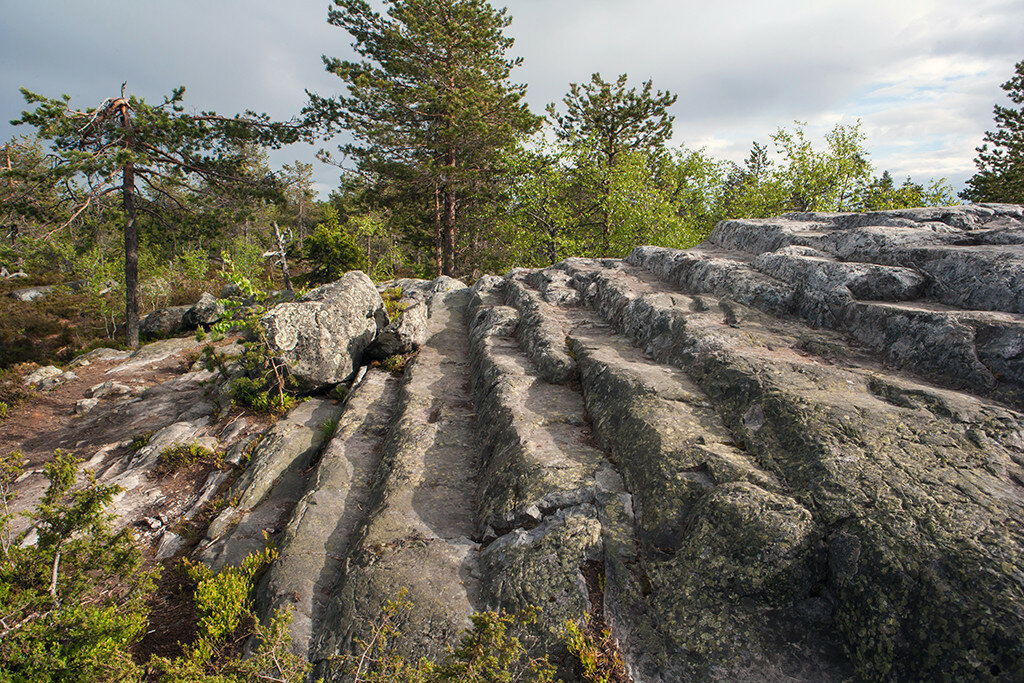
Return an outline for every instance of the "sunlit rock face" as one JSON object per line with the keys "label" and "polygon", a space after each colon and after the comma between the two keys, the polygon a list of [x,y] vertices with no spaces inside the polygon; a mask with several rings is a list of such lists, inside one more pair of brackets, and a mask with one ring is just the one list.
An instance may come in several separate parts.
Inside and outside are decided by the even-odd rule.
{"label": "sunlit rock face", "polygon": [[[354,654],[372,635],[387,602],[402,594],[412,604],[395,645],[404,657],[441,656],[476,611],[542,608],[534,636],[572,680],[561,629],[567,619],[600,618],[610,630],[634,681],[751,680],[1015,680],[1024,666],[1024,208],[981,205],[865,214],[793,214],[773,219],[723,222],[694,250],[641,247],[625,259],[571,259],[544,269],[482,277],[470,287],[448,278],[373,284],[360,272],[271,310],[264,320],[268,337],[303,391],[317,392],[355,376],[344,400],[321,395],[301,404],[260,435],[217,431],[243,472],[193,554],[220,568],[273,541],[278,552],[259,589],[261,610],[289,609],[294,649],[316,664],[316,674],[341,681],[337,655]],[[197,404],[133,457],[133,477],[162,442],[207,435],[216,407]],[[378,291],[403,292],[395,320],[387,321]],[[392,358],[368,367],[368,358],[416,352],[400,374]]]}

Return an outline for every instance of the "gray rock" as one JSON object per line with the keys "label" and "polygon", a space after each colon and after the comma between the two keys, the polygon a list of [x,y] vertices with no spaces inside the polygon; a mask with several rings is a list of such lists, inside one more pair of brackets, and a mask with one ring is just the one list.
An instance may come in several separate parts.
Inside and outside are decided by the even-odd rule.
{"label": "gray rock", "polygon": [[192,308],[188,306],[176,306],[153,311],[140,320],[140,333],[150,337],[167,336],[172,336],[188,329],[183,321],[185,314]]}
{"label": "gray rock", "polygon": [[45,298],[48,295],[53,292],[55,286],[39,286],[13,290],[8,294],[10,297],[23,302],[29,302]]}
{"label": "gray rock", "polygon": [[69,363],[69,367],[87,366],[93,362],[104,362],[127,359],[131,354],[131,352],[122,350],[107,348],[98,348],[77,357]]}
{"label": "gray rock", "polygon": [[382,330],[379,331],[375,340],[366,351],[368,358],[380,360],[395,355],[409,353],[419,348],[426,341],[427,319],[427,307],[425,303],[416,303],[400,313],[398,317]]}
{"label": "gray rock", "polygon": [[204,292],[198,301],[183,314],[181,322],[182,327],[187,330],[195,329],[200,326],[207,327],[219,321],[223,318],[225,311],[223,303],[208,293]]}
{"label": "gray rock", "polygon": [[310,392],[337,384],[351,377],[361,362],[365,350],[387,322],[383,302],[372,281],[362,271],[351,271],[336,282],[313,290],[295,302],[276,305],[260,320],[272,350],[282,362],[300,390]]}
{"label": "gray rock", "polygon": [[36,386],[45,380],[57,378],[62,375],[64,371],[54,366],[44,366],[34,371],[25,377],[22,381],[23,385],[28,386]]}
{"label": "gray rock", "polygon": [[179,554],[186,546],[186,540],[177,534],[166,530],[162,534],[155,555],[155,560],[160,561],[172,558]]}
{"label": "gray rock", "polygon": [[125,384],[112,380],[107,381],[93,386],[86,392],[88,397],[99,399],[111,396],[122,396],[132,393],[132,388]]}
{"label": "gray rock", "polygon": [[99,402],[99,398],[86,398],[76,401],[74,409],[74,414],[79,415],[84,414],[89,412],[97,406]]}

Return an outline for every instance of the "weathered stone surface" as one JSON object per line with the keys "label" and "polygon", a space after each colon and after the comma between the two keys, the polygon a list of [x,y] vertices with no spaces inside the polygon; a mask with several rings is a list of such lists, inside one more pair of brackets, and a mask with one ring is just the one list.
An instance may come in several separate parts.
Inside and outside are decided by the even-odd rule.
{"label": "weathered stone surface", "polygon": [[47,380],[51,380],[59,377],[64,373],[61,369],[55,366],[44,366],[34,371],[25,377],[22,381],[24,386],[37,386]]}
{"label": "weathered stone surface", "polygon": [[10,297],[23,302],[29,302],[44,298],[54,290],[54,286],[41,286],[37,287],[32,287],[13,290],[8,294]]}
{"label": "weathered stone surface", "polygon": [[379,461],[381,444],[388,431],[388,423],[395,406],[399,379],[387,373],[371,369],[355,386],[349,395],[335,431],[321,456],[304,495],[297,505],[278,547],[278,558],[268,572],[261,591],[263,612],[268,614],[274,610],[285,609],[291,612],[292,647],[299,655],[310,657],[316,654],[309,651],[315,627],[322,627],[326,609],[343,569],[340,559],[349,555],[355,533],[363,520],[370,497],[371,481]]}
{"label": "weathered stone surface", "polygon": [[195,329],[200,326],[207,327],[219,321],[225,314],[224,304],[210,294],[204,292],[196,303],[185,312],[181,319],[181,327],[186,330]]}
{"label": "weathered stone surface", "polygon": [[412,305],[400,313],[397,318],[387,325],[384,329],[379,331],[376,338],[367,350],[367,358],[380,360],[395,355],[409,353],[419,348],[426,341],[427,323],[427,307],[425,303],[421,302]]}
{"label": "weathered stone surface", "polygon": [[351,377],[360,363],[365,349],[374,340],[378,329],[385,327],[387,322],[382,300],[371,280],[362,271],[351,271],[336,282],[313,290],[293,303],[278,304],[260,320],[274,353],[283,363],[300,390],[311,391],[337,384]]}
{"label": "weathered stone surface", "polygon": [[192,308],[188,306],[175,306],[154,311],[142,318],[139,325],[140,333],[150,337],[172,336],[188,329],[183,321],[187,312]]}
{"label": "weathered stone surface", "polygon": [[341,407],[333,400],[313,398],[296,407],[251,445],[249,462],[245,470],[232,487],[229,496],[233,506],[226,509],[214,520],[199,551],[199,558],[214,570],[239,563],[247,556],[260,550],[279,536],[294,506],[306,489],[308,476],[306,471],[312,461],[319,453],[341,413]]}
{"label": "weathered stone surface", "polygon": [[[339,680],[336,655],[353,654],[381,621],[383,605],[405,590],[413,607],[394,645],[407,658],[443,653],[475,611],[540,606],[544,615],[535,632],[567,680],[573,680],[560,630],[565,620],[592,617],[608,625],[634,681],[1016,680],[1024,666],[1024,313],[1024,208],[992,205],[848,215],[795,214],[765,221],[724,221],[701,247],[686,251],[643,246],[625,259],[570,259],[549,268],[482,277],[469,289],[451,279],[388,282],[424,321],[418,350],[401,378],[362,367],[327,446],[314,455],[312,428],[326,399],[307,402],[269,432],[229,496],[233,503],[209,528],[211,564],[230,562],[263,544],[262,532],[280,533],[278,557],[260,587],[260,610],[291,609],[295,651],[311,659],[328,680]],[[357,370],[366,345],[385,328],[378,291],[358,273],[304,300],[276,307],[267,331],[293,339],[294,366],[330,367],[330,380],[309,381],[308,388],[331,385]],[[176,404],[148,445],[133,455],[102,459],[101,479],[127,487],[117,505],[146,511],[160,493],[145,474],[161,447],[194,441],[222,448],[241,466],[243,427],[210,425],[215,409],[201,394],[201,382],[220,379],[199,369],[180,378],[194,407]],[[185,348],[184,342],[141,350],[117,370],[125,373]],[[226,482],[214,471],[178,508],[187,516]],[[172,384],[123,403],[126,416],[168,398]],[[283,445],[292,426],[296,448]]]}
{"label": "weathered stone surface", "polygon": [[478,448],[472,407],[466,308],[470,292],[464,288],[432,295],[429,300],[428,342],[406,369],[392,426],[383,444],[366,517],[347,561],[347,568],[318,629],[317,657],[331,674],[330,656],[351,651],[354,638],[368,638],[385,602],[406,588],[413,607],[406,620],[410,638],[399,644],[400,651],[413,655],[436,655],[443,651],[442,643],[457,636],[479,603],[478,552],[474,515]]}

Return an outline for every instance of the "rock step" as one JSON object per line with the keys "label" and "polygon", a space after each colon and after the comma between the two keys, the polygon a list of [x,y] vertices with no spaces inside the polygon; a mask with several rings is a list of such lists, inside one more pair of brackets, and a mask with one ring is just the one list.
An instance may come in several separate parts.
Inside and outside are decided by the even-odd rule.
{"label": "rock step", "polygon": [[247,556],[262,549],[279,537],[295,505],[306,490],[309,465],[321,451],[329,436],[328,429],[341,416],[342,406],[334,400],[311,398],[293,409],[250,446],[248,466],[226,495],[231,505],[223,510],[208,527],[206,538],[197,551],[197,558],[215,571],[238,564]]}
{"label": "rock step", "polygon": [[[652,360],[585,307],[566,306],[556,315],[579,366],[579,380],[598,442],[611,454],[632,496],[635,517],[618,545],[605,541],[604,613],[635,681],[671,681],[710,678],[714,667],[731,658],[755,669],[770,656],[774,667],[786,676],[808,681],[849,675],[835,641],[821,635],[822,624],[798,615],[781,616],[777,605],[746,604],[701,594],[698,600],[680,596],[680,582],[712,584],[707,589],[743,582],[748,590],[764,590],[767,577],[780,582],[807,574],[801,547],[812,528],[810,513],[786,494],[775,475],[763,469],[739,447],[703,391],[681,370]],[[704,549],[722,543],[713,537],[720,517],[744,519],[758,529],[737,561],[740,572],[719,565],[709,574]],[[740,656],[717,640],[727,631],[720,619],[725,614],[734,627],[742,620],[746,651]],[[788,640],[779,642],[775,631],[782,620],[791,624]],[[678,655],[682,652],[700,652],[697,662]],[[766,544],[777,550],[775,554],[762,554]],[[531,277],[530,282],[542,282],[548,278]]]}
{"label": "rock step", "polygon": [[277,609],[289,610],[293,617],[290,625],[293,650],[304,657],[311,657],[310,643],[323,622],[325,608],[344,569],[355,531],[364,519],[372,476],[378,464],[381,446],[396,404],[398,377],[370,368],[349,394],[330,440],[322,451],[305,493],[296,505],[278,546],[278,556],[268,571],[260,587],[260,609],[267,616]]}
{"label": "rock step", "polygon": [[[761,253],[752,263],[775,278],[776,286],[770,287],[758,280],[752,286],[747,263],[705,259],[700,250],[681,251],[655,247],[638,248],[627,261],[692,295],[708,293],[775,315],[798,316],[816,326],[843,332],[874,350],[894,366],[943,385],[1002,400],[1019,407],[1024,404],[1024,318],[1012,313],[957,309],[947,305],[921,301],[931,277],[915,269],[869,263],[839,262],[830,255],[805,246],[783,246],[772,252]],[[715,268],[721,271],[719,277],[710,274]]]}
{"label": "rock step", "polygon": [[516,338],[544,379],[554,384],[563,384],[573,380],[576,373],[576,363],[568,354],[565,339],[564,325],[560,323],[560,314],[556,308],[544,300],[519,277],[514,274],[505,280],[503,288],[506,303],[519,311],[519,321],[516,331]]}
{"label": "rock step", "polygon": [[[775,667],[790,671],[785,655],[795,624],[828,625],[842,644],[856,675],[863,678],[992,677],[994,672],[1020,671],[1024,661],[1024,605],[1019,598],[1024,567],[1024,496],[1019,482],[1024,480],[1024,416],[965,396],[872,370],[853,353],[830,362],[800,355],[801,325],[785,321],[763,322],[738,306],[732,320],[716,321],[692,306],[695,297],[669,293],[640,268],[574,259],[562,265],[590,306],[659,360],[684,370],[700,388],[758,466],[778,478],[780,493],[744,481],[718,486],[698,503],[673,563],[663,564],[665,585],[676,586],[665,607],[678,617],[668,627],[693,639],[686,649],[695,659],[740,677]],[[742,595],[743,601],[776,609],[777,640],[746,646],[747,633],[765,633],[751,621],[756,612],[733,609]],[[836,662],[824,643],[820,662]],[[813,672],[784,674],[813,680]],[[742,632],[745,644],[739,648],[734,638]]]}
{"label": "rock step", "polygon": [[[503,305],[493,283],[477,284],[471,306],[474,379],[483,454],[480,481],[480,523],[486,548],[480,553],[488,607],[516,611],[531,606],[543,608],[548,648],[560,650],[560,629],[566,619],[581,619],[591,611],[588,580],[604,581],[605,576],[587,578],[583,567],[589,563],[605,566],[624,554],[635,560],[635,540],[632,535],[631,504],[618,473],[593,441],[580,393],[569,386],[549,382],[512,335],[518,313]],[[544,320],[543,327],[556,327],[556,321]],[[564,332],[558,338],[564,346]],[[519,298],[529,294],[521,289]]]}
{"label": "rock step", "polygon": [[467,321],[468,288],[431,295],[426,340],[418,355],[407,366],[398,395],[394,421],[384,443],[371,491],[366,522],[358,529],[339,589],[335,591],[318,634],[316,652],[322,671],[333,676],[331,656],[352,651],[357,637],[367,641],[387,602],[405,590],[412,607],[404,626],[403,653],[411,657],[439,655],[446,643],[454,642],[479,604],[480,586],[475,518],[478,447],[472,397]]}

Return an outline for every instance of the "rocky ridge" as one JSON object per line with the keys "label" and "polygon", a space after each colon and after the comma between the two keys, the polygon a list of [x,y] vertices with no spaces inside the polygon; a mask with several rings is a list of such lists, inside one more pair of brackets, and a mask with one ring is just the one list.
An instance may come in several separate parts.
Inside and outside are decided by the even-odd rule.
{"label": "rocky ridge", "polygon": [[[769,220],[725,221],[695,250],[641,247],[625,259],[571,259],[547,268],[483,277],[470,288],[449,278],[385,282],[378,290],[401,288],[406,312],[388,321],[376,288],[360,273],[270,311],[265,326],[282,347],[281,358],[307,391],[351,385],[343,401],[312,397],[264,432],[216,424],[217,402],[208,398],[167,415],[168,424],[125,462],[97,468],[128,482],[162,443],[181,438],[216,440],[220,450],[250,454],[222,509],[196,549],[176,548],[220,568],[273,541],[279,553],[259,587],[261,610],[291,609],[293,646],[330,680],[338,677],[335,655],[350,653],[381,617],[383,602],[405,588],[412,605],[401,646],[411,656],[434,654],[482,609],[543,608],[538,635],[557,661],[564,656],[559,636],[563,621],[597,614],[611,628],[633,681],[1015,679],[1024,663],[1024,206],[981,205],[861,214],[792,214]],[[419,347],[400,378],[365,364],[368,359]],[[190,392],[217,378],[196,368],[181,380]],[[155,492],[144,484],[121,503]],[[209,480],[194,496],[228,484]]]}

